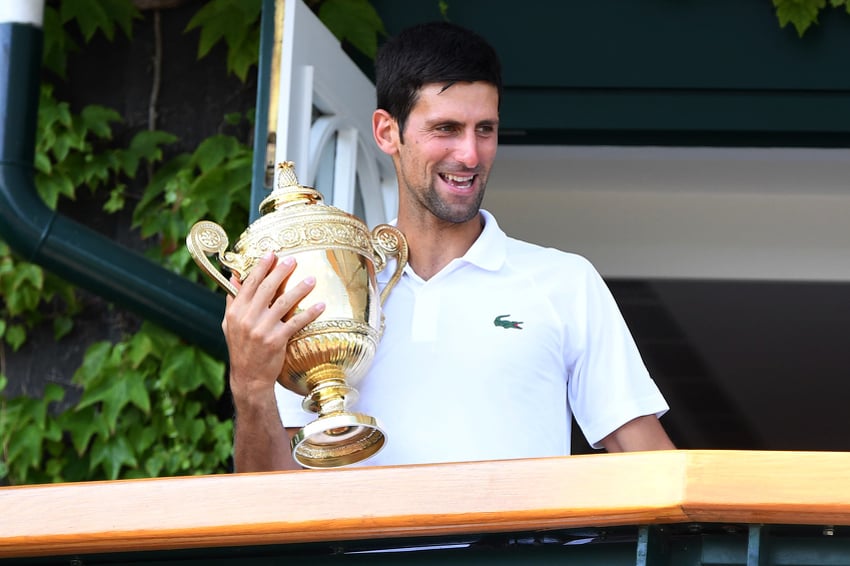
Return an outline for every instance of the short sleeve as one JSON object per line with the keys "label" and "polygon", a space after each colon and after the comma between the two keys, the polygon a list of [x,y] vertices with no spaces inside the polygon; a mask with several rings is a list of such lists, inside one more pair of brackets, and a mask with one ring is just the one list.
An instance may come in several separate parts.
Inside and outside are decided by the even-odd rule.
{"label": "short sleeve", "polygon": [[601,448],[600,441],[621,426],[638,417],[653,414],[660,417],[669,407],[647,369],[617,304],[598,272],[588,262],[583,288],[583,306],[571,322],[578,327],[571,333],[578,338],[579,355],[575,357],[568,388],[569,401],[574,415],[588,442],[595,448]]}

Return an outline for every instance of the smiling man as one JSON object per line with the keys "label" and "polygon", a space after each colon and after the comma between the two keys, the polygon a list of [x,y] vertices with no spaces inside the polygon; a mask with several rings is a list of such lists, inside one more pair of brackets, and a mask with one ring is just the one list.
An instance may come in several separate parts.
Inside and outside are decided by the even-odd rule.
{"label": "smiling man", "polygon": [[[613,452],[674,448],[658,419],[669,408],[646,369],[611,294],[593,266],[581,256],[512,239],[501,230],[493,216],[481,208],[489,175],[496,157],[502,82],[499,59],[490,45],[477,34],[447,22],[437,22],[411,27],[385,43],[376,60],[377,109],[372,116],[373,134],[379,148],[392,157],[398,179],[399,201],[397,225],[409,241],[409,264],[383,307],[387,325],[368,375],[359,385],[358,411],[379,417],[389,437],[385,448],[365,464],[406,464],[569,455],[573,414],[590,444]],[[322,313],[321,303],[282,321],[295,304],[308,296],[315,282],[309,278],[275,300],[275,292],[294,266],[268,256],[249,274],[235,299],[229,298],[223,326],[231,354],[231,387],[237,412],[236,471],[272,470],[296,467],[289,451],[289,435],[314,417],[301,409],[301,398],[275,385],[289,337]],[[378,283],[384,286],[393,268],[383,270]]]}

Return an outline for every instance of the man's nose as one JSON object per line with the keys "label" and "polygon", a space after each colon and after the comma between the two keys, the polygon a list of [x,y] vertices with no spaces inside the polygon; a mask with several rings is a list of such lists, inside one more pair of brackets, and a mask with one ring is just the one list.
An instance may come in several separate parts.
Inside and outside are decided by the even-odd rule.
{"label": "man's nose", "polygon": [[479,165],[480,155],[479,140],[474,131],[463,134],[465,135],[458,139],[458,143],[455,149],[455,158],[466,167],[471,169],[475,168]]}

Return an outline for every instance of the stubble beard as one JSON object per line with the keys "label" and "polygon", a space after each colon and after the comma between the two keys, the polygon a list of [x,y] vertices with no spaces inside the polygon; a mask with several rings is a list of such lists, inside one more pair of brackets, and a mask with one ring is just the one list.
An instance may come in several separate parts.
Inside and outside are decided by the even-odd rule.
{"label": "stubble beard", "polygon": [[422,204],[432,215],[440,220],[448,223],[457,224],[463,223],[473,219],[479,214],[485,191],[486,179],[480,178],[478,180],[481,184],[475,195],[473,200],[460,205],[453,205],[440,196],[433,182],[429,184],[424,191],[418,191],[422,195],[419,199]]}

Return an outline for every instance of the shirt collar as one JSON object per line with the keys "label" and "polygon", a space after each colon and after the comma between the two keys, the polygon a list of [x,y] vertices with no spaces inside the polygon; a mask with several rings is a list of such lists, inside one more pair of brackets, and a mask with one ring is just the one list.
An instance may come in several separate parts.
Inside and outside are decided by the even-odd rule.
{"label": "shirt collar", "polygon": [[482,232],[461,260],[486,270],[493,271],[498,270],[503,264],[506,258],[507,236],[500,228],[494,216],[486,210],[480,210],[484,220],[484,227]]}
{"label": "shirt collar", "polygon": [[[484,226],[482,232],[467,252],[461,257],[450,263],[467,263],[488,271],[495,271],[501,268],[507,255],[507,236],[499,226],[494,216],[483,208],[480,212],[484,220]],[[388,280],[389,274],[395,269],[395,259],[390,259],[389,263],[379,276],[380,281]],[[418,278],[409,265],[405,265],[404,271],[409,275]],[[394,219],[388,223],[396,227],[398,219]]]}

